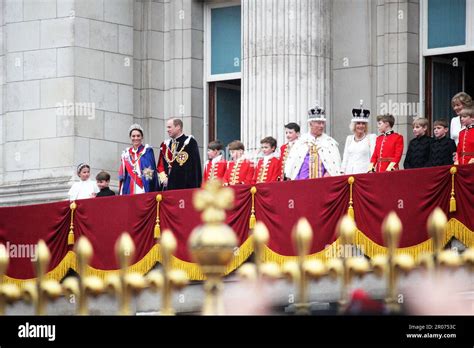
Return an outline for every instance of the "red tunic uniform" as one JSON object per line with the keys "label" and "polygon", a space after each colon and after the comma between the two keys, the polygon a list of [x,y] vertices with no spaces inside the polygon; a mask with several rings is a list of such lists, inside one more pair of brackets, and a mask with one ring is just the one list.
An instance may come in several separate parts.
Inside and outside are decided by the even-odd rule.
{"label": "red tunic uniform", "polygon": [[252,182],[253,184],[258,183],[266,183],[275,181],[279,180],[281,172],[281,163],[279,158],[273,157],[268,160],[264,166],[264,160],[263,158],[259,160],[256,168]]}
{"label": "red tunic uniform", "polygon": [[204,172],[203,183],[210,180],[215,179],[219,179],[223,180],[224,178],[227,166],[227,162],[223,159],[222,160],[222,156],[218,156],[216,159],[207,161]]}
{"label": "red tunic uniform", "polygon": [[292,143],[286,143],[280,147],[280,155],[281,153],[280,162],[280,171],[281,169],[279,180],[282,181],[285,179],[284,171],[285,167],[285,163],[288,157],[291,147],[294,144]]}
{"label": "red tunic uniform", "polygon": [[253,179],[254,171],[254,167],[252,162],[248,160],[242,158],[236,161],[231,161],[227,162],[227,168],[224,177],[224,184],[226,185],[247,184],[251,184]]}
{"label": "red tunic uniform", "polygon": [[374,152],[371,159],[371,163],[372,163],[376,172],[383,172],[387,170],[387,168],[392,161],[396,164],[392,169],[397,169],[403,153],[403,136],[392,130],[383,134],[382,134],[377,137]]}
{"label": "red tunic uniform", "polygon": [[474,124],[472,124],[463,129],[459,134],[459,142],[457,148],[457,159],[459,164],[468,164],[471,159],[474,159]]}

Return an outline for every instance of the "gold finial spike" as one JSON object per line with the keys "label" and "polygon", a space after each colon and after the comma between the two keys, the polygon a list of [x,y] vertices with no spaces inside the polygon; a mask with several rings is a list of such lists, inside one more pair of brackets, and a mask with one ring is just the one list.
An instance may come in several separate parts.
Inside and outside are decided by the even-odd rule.
{"label": "gold finial spike", "polygon": [[2,244],[0,244],[0,315],[5,315],[6,305],[8,301],[14,302],[13,301],[19,298],[19,290],[15,285],[11,284],[4,284],[3,279],[8,267],[9,261],[9,256],[5,246]]}
{"label": "gold finial spike", "polygon": [[387,281],[387,292],[386,301],[388,308],[392,311],[397,312],[399,309],[399,305],[396,300],[398,274],[395,263],[395,251],[398,246],[402,230],[402,224],[396,213],[392,211],[388,215],[383,221],[382,228],[383,237],[388,250],[388,255],[387,260],[388,264],[386,277]]}
{"label": "gold finial spike", "polygon": [[3,277],[5,274],[7,270],[9,262],[9,256],[6,248],[5,245],[1,244],[0,245],[0,285],[1,285],[3,281]]}
{"label": "gold finial spike", "polygon": [[447,218],[444,212],[438,207],[430,214],[427,223],[427,228],[430,235],[433,241],[433,245],[435,250],[435,258],[441,251],[444,245],[442,245],[446,232]]}
{"label": "gold finial spike", "polygon": [[104,282],[96,276],[90,276],[86,275],[86,271],[93,254],[93,249],[91,244],[85,236],[81,236],[76,244],[74,249],[77,256],[78,270],[79,278],[69,277],[63,282],[63,288],[65,293],[75,295],[78,299],[76,309],[77,314],[82,315],[89,315],[88,304],[88,296],[90,295],[94,296],[98,295],[104,291]]}
{"label": "gold finial spike", "polygon": [[115,250],[121,269],[124,269],[128,267],[134,254],[135,250],[135,246],[133,241],[129,234],[125,232],[119,238],[116,243]]}
{"label": "gold finial spike", "polygon": [[258,279],[261,277],[262,273],[261,269],[263,256],[264,248],[269,239],[269,232],[267,228],[263,222],[258,221],[255,226],[253,231],[255,259],[256,270]]}
{"label": "gold finial spike", "polygon": [[293,233],[293,239],[299,256],[304,256],[308,254],[310,249],[312,240],[313,232],[311,226],[306,218],[300,218],[295,227]]}
{"label": "gold finial spike", "polygon": [[311,226],[306,218],[301,218],[297,223],[293,231],[293,238],[298,254],[298,267],[299,271],[298,284],[298,303],[295,303],[296,313],[305,315],[309,313],[309,306],[307,292],[307,277],[304,265],[305,261],[305,256],[309,253],[311,245],[313,232]]}
{"label": "gold finial spike", "polygon": [[177,247],[177,243],[176,239],[173,234],[170,230],[165,230],[162,235],[161,238],[160,244],[163,252],[165,252],[170,255],[173,254]]}
{"label": "gold finial spike", "polygon": [[127,268],[130,264],[135,251],[135,247],[132,239],[128,233],[124,232],[117,241],[115,246],[115,250],[120,267],[120,273],[118,281],[112,276],[109,281],[119,298],[119,315],[130,315],[130,287],[127,281]]}
{"label": "gold finial spike", "polygon": [[44,279],[47,272],[51,256],[50,252],[46,244],[43,240],[40,240],[37,245],[37,256],[36,261],[33,261],[35,266],[36,274],[36,286],[34,289],[31,297],[35,303],[35,310],[37,315],[44,315],[46,312],[47,297],[55,298],[61,295],[62,291],[61,287],[57,281]]}
{"label": "gold finial spike", "polygon": [[75,248],[75,250],[79,260],[79,263],[86,265],[90,262],[90,260],[92,257],[93,253],[93,249],[91,244],[88,239],[84,236],[81,236]]}
{"label": "gold finial spike", "polygon": [[402,230],[402,224],[399,218],[396,213],[392,210],[384,220],[382,226],[383,237],[386,245],[389,250],[389,254],[391,253],[393,254],[398,245],[400,237]]}
{"label": "gold finial spike", "polygon": [[172,256],[177,247],[176,239],[170,230],[165,230],[162,235],[160,244],[162,253],[162,261],[163,269],[150,272],[146,277],[147,282],[153,291],[162,291],[162,302],[160,312],[161,315],[174,315],[175,312],[172,306],[172,290],[182,288],[189,283],[185,272],[181,270],[172,269]]}
{"label": "gold finial spike", "polygon": [[162,303],[162,307],[160,313],[166,315],[173,315],[174,311],[172,307],[172,300],[171,295],[172,288],[170,280],[171,264],[171,257],[173,253],[176,249],[177,245],[176,239],[170,230],[165,230],[162,235],[160,243],[163,255],[163,284]]}
{"label": "gold finial spike", "polygon": [[215,180],[207,182],[202,190],[198,191],[193,198],[193,202],[196,210],[202,211],[202,219],[204,224],[195,228],[189,237],[188,244],[193,258],[200,266],[207,279],[204,287],[206,294],[203,307],[203,314],[209,315],[223,314],[224,310],[223,308],[222,291],[223,285],[221,279],[234,256],[234,249],[237,245],[237,239],[233,230],[224,223],[226,215],[224,210],[229,209],[233,206],[234,194],[233,190],[229,188],[223,188],[220,181]]}
{"label": "gold finial spike", "polygon": [[349,245],[354,243],[354,238],[356,230],[356,225],[354,221],[350,216],[346,215],[345,216],[341,218],[338,228],[340,237],[341,237],[341,241],[344,246]]}
{"label": "gold finial spike", "polygon": [[203,190],[198,191],[193,198],[193,203],[196,210],[203,212],[201,216],[204,223],[219,223],[225,221],[225,210],[232,208],[234,199],[234,191],[229,188],[223,188],[221,180],[212,180],[205,183]]}
{"label": "gold finial spike", "polygon": [[47,268],[49,264],[51,256],[49,249],[46,244],[43,240],[38,241],[37,250],[37,255],[36,268],[37,276],[39,277],[43,277],[43,275],[47,272]]}

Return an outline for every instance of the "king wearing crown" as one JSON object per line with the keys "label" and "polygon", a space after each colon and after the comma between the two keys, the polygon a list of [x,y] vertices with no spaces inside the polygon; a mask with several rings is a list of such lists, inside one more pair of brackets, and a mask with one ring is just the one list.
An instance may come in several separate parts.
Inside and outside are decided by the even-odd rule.
{"label": "king wearing crown", "polygon": [[285,176],[291,180],[310,179],[328,176],[335,176],[340,174],[341,160],[337,142],[331,137],[324,133],[326,118],[324,109],[318,106],[309,110],[308,115],[308,120],[310,131],[299,138],[292,148],[285,164]]}

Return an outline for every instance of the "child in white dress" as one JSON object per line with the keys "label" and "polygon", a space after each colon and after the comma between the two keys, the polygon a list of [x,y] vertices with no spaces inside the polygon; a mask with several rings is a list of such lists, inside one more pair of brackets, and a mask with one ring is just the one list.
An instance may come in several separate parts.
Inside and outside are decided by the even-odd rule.
{"label": "child in white dress", "polygon": [[71,188],[68,193],[69,199],[70,201],[74,201],[78,199],[84,199],[91,198],[95,197],[99,190],[95,181],[90,180],[90,166],[84,163],[80,163],[77,168],[77,174],[81,180],[79,182],[75,182]]}

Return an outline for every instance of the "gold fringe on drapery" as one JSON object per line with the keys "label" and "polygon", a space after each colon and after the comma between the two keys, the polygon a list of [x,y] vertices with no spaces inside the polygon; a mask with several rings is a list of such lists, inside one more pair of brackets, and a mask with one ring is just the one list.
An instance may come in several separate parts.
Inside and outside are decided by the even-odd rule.
{"label": "gold fringe on drapery", "polygon": [[[145,256],[140,260],[127,268],[127,273],[135,272],[143,275],[150,271],[155,265],[158,261],[159,250],[159,245],[155,244]],[[88,266],[86,270],[86,275],[93,275],[98,277],[104,280],[110,275],[116,273],[117,275],[120,270],[101,270]]]}
{"label": "gold fringe on drapery", "polygon": [[[69,269],[74,269],[76,262],[76,254],[72,251],[68,251],[66,255],[56,267],[52,270],[46,274],[46,279],[61,280],[67,273]],[[22,290],[27,282],[35,281],[37,278],[25,279],[18,279],[9,277],[5,275],[4,278],[4,282],[16,285]]]}
{"label": "gold fringe on drapery", "polygon": [[[242,263],[246,261],[253,252],[253,238],[251,235],[239,248],[234,251],[234,257],[232,261],[229,265],[226,270],[225,275],[229,274],[239,267]],[[186,273],[188,278],[191,280],[204,280],[205,277],[197,263],[193,263],[181,260],[173,256],[171,262],[171,267],[182,270]],[[161,254],[159,258],[161,262]]]}
{"label": "gold fringe on drapery", "polygon": [[[447,232],[442,243],[445,245],[454,237],[470,248],[474,247],[474,232],[470,230],[458,220],[453,218],[447,223]],[[371,258],[377,255],[387,255],[387,248],[376,243],[371,240],[361,231],[357,230],[354,240],[354,244],[359,248],[363,254]],[[429,253],[434,251],[432,240],[430,239],[419,244],[408,247],[395,249],[397,254],[407,254],[412,256],[415,260],[425,253]],[[342,246],[339,238],[326,248],[318,252],[304,257],[307,259],[317,259],[324,261],[337,256]],[[265,247],[262,261],[267,262],[275,262],[280,265],[288,261],[296,261],[298,257],[281,255],[273,251],[267,247]]]}
{"label": "gold fringe on drapery", "polygon": [[[445,246],[453,236],[470,248],[474,247],[474,232],[469,229],[457,219],[451,218],[447,225],[447,231],[443,243]],[[155,244],[143,258],[128,268],[128,272],[137,272],[141,274],[145,274],[153,268],[157,262],[162,262],[162,257],[159,244]],[[371,257],[380,254],[387,254],[387,248],[374,242],[358,230],[355,236],[354,242],[366,256]],[[61,280],[67,273],[69,269],[77,270],[76,261],[76,256],[73,251],[69,251],[60,263],[51,271],[47,273],[46,278],[49,279]],[[225,274],[229,274],[240,266],[253,253],[253,237],[251,236],[235,251],[235,255]],[[204,280],[205,278],[198,264],[181,260],[173,256],[172,259],[172,267],[185,271],[190,280]],[[316,253],[306,256],[306,259],[318,259],[324,261],[337,256],[339,249],[344,247],[338,239],[326,248]],[[433,247],[432,240],[430,239],[417,245],[404,248],[398,248],[395,252],[408,254],[416,258],[424,253],[433,251]],[[296,261],[299,256],[286,256],[276,253],[266,246],[262,255],[262,261],[272,261],[281,265],[286,262],[291,260]],[[109,274],[118,272],[118,270],[99,270],[89,266],[87,269],[87,274],[97,276],[104,280]],[[3,280],[7,283],[11,283],[23,288],[26,282],[35,280],[34,278],[30,279],[18,279],[5,276]]]}

